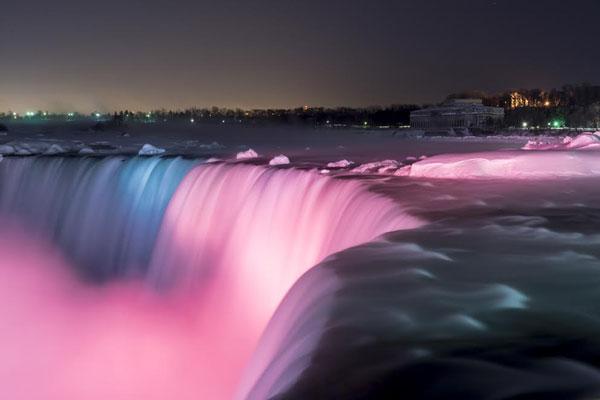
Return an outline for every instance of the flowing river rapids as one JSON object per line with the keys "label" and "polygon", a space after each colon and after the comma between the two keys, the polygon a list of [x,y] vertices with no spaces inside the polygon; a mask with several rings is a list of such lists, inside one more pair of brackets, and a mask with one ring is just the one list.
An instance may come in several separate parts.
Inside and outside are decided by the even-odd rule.
{"label": "flowing river rapids", "polygon": [[[6,399],[318,399],[459,399],[592,398],[600,394],[600,182],[600,157],[587,153],[577,157],[546,152],[528,157],[509,153],[425,159],[399,174],[323,174],[316,169],[265,165],[259,162],[208,162],[177,157],[69,157],[55,156],[5,157],[0,163],[0,393]],[[561,173],[542,175],[534,168],[554,157],[560,163]]]}

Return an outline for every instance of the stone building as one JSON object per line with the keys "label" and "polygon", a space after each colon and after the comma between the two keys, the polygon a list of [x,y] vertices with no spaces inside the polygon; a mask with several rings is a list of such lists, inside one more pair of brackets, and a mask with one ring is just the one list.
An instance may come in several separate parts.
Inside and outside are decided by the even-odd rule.
{"label": "stone building", "polygon": [[497,124],[503,120],[504,116],[504,109],[499,107],[493,107],[483,106],[481,99],[454,99],[446,102],[439,106],[435,106],[411,112],[410,117],[410,124],[412,128],[427,130],[441,130],[479,128],[488,128]]}

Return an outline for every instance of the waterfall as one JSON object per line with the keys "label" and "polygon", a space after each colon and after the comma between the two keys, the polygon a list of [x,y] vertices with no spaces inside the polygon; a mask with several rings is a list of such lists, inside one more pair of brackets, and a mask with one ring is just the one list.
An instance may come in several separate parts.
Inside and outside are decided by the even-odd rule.
{"label": "waterfall", "polygon": [[[316,173],[291,169],[266,169],[260,166],[223,164],[196,167],[181,183],[166,212],[149,271],[149,278],[154,284],[187,288],[203,295],[198,312],[206,326],[202,329],[213,334],[208,339],[219,359],[210,361],[214,373],[223,365],[219,374],[231,376],[228,386],[234,387],[266,325],[287,292],[304,273],[324,258],[340,250],[371,240],[388,231],[418,226],[419,221],[409,216],[393,201],[371,192],[359,181],[334,179]],[[250,383],[259,371],[248,371],[245,380]]]}
{"label": "waterfall", "polygon": [[24,158],[6,158],[0,164],[0,215],[4,221],[12,219],[22,223],[31,231],[55,242],[71,259],[84,277],[103,281],[113,277],[141,276],[147,267],[166,206],[179,183],[195,162],[178,158],[165,159],[157,158],[129,158],[121,157],[93,158],[28,157]]}
{"label": "waterfall", "polygon": [[[18,253],[34,247],[27,242],[38,240],[54,245],[52,252],[39,245],[27,270],[22,289],[9,291],[0,285],[4,305],[13,310],[13,303],[30,304],[30,295],[40,302],[39,292],[51,294],[37,307],[26,307],[26,315],[14,314],[16,319],[33,325],[40,318],[48,322],[25,337],[0,338],[0,342],[31,349],[29,358],[18,359],[18,366],[5,371],[0,367],[0,381],[16,371],[39,384],[26,387],[31,398],[52,389],[58,398],[165,398],[177,390],[177,398],[256,398],[257,393],[276,392],[295,381],[307,365],[293,360],[306,358],[319,339],[321,327],[302,318],[308,308],[321,310],[325,316],[329,300],[320,296],[335,284],[335,277],[320,272],[304,275],[316,264],[340,250],[372,240],[386,232],[420,225],[420,221],[406,214],[397,202],[373,192],[360,180],[330,178],[312,171],[241,164],[203,164],[179,158],[108,158],[8,157],[0,163],[0,216],[4,222],[13,221],[28,232],[25,238],[0,242],[17,251],[9,258],[0,259],[0,272],[17,266]],[[57,248],[67,262],[52,261],[52,265],[71,265],[87,281],[75,280],[64,285],[54,284],[49,292],[44,281],[68,281],[50,271],[47,279],[27,271],[50,265]],[[288,299],[273,323],[268,324],[281,302],[297,281],[295,294],[303,297]],[[48,377],[35,380],[47,361],[55,365]],[[37,349],[54,349],[41,360],[36,359]],[[288,348],[285,343],[301,343],[300,348]],[[291,340],[301,334],[302,341]],[[22,393],[23,387],[12,391]]]}

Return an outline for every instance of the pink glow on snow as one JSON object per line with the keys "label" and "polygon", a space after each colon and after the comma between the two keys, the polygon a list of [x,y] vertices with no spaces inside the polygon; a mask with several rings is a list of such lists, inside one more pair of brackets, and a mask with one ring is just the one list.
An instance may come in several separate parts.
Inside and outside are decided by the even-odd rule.
{"label": "pink glow on snow", "polygon": [[593,133],[589,132],[578,135],[574,138],[568,136],[564,137],[560,143],[557,143],[553,141],[543,140],[530,140],[523,147],[524,150],[600,150],[600,132],[595,132]]}
{"label": "pink glow on snow", "polygon": [[600,175],[600,154],[594,152],[580,151],[576,152],[572,151],[503,151],[497,152],[454,154],[434,156],[400,169],[398,175],[422,178],[465,179],[543,179],[588,177]]}

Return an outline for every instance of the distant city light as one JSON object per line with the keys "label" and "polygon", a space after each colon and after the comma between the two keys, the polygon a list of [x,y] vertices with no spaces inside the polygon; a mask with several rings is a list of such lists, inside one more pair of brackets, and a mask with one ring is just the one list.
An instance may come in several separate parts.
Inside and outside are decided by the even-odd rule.
{"label": "distant city light", "polygon": [[527,128],[528,124],[527,122],[523,122],[522,125],[523,128]]}
{"label": "distant city light", "polygon": [[368,125],[368,122],[366,121],[364,121],[363,125],[366,126]]}
{"label": "distant city light", "polygon": [[70,112],[66,115],[69,117],[73,117],[74,115],[74,113],[72,112]]}
{"label": "distant city light", "polygon": [[195,121],[194,117],[193,119],[192,117],[190,120],[191,123],[194,123]]}
{"label": "distant city light", "polygon": [[26,114],[27,117],[31,117],[35,116],[35,113],[31,111],[27,111]]}
{"label": "distant city light", "polygon": [[101,114],[99,113],[95,113],[95,117],[97,118],[101,117]]}

